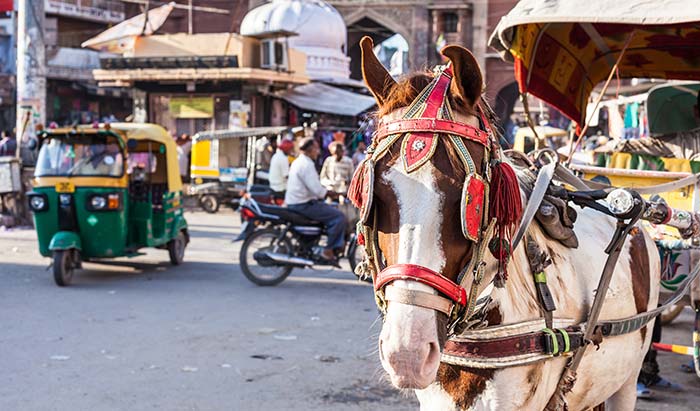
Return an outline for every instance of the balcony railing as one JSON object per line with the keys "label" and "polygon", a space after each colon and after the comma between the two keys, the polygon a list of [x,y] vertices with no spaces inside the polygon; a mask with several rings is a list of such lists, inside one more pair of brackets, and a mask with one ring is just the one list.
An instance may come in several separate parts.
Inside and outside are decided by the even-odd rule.
{"label": "balcony railing", "polygon": [[45,12],[50,14],[104,23],[117,23],[123,21],[126,17],[124,4],[120,1],[114,0],[45,0]]}

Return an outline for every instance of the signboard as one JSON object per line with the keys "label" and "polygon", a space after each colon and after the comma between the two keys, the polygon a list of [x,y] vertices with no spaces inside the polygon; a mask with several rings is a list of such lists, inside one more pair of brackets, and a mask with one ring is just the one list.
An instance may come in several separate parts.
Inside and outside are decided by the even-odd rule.
{"label": "signboard", "polygon": [[45,13],[57,14],[68,17],[80,18],[100,22],[105,21],[115,23],[122,22],[125,18],[124,6],[114,1],[113,4],[104,4],[107,3],[94,0],[84,0],[77,2],[71,2],[56,0],[49,0],[45,2]]}
{"label": "signboard", "polygon": [[245,104],[240,100],[230,100],[229,105],[229,128],[233,129],[238,128],[246,128],[250,125],[248,123],[249,118],[250,106],[249,104]]}
{"label": "signboard", "polygon": [[173,118],[190,118],[194,119],[201,118],[212,118],[214,113],[214,101],[212,97],[171,97],[169,103],[169,109],[170,113]]}
{"label": "signboard", "polygon": [[13,10],[13,0],[0,0],[0,12],[12,12]]}

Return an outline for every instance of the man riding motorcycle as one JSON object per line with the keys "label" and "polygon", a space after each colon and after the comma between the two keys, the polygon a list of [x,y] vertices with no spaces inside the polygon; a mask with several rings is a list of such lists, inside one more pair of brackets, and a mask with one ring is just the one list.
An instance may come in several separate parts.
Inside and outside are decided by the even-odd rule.
{"label": "man riding motorcycle", "polygon": [[345,238],[346,218],[342,212],[322,201],[327,197],[334,199],[338,199],[338,193],[328,190],[322,186],[320,179],[315,167],[315,162],[320,153],[320,147],[314,138],[305,138],[300,144],[301,155],[291,164],[285,198],[288,208],[301,214],[310,219],[325,223],[328,237],[328,242],[321,255],[325,259],[331,262],[336,260],[334,249],[343,249]]}

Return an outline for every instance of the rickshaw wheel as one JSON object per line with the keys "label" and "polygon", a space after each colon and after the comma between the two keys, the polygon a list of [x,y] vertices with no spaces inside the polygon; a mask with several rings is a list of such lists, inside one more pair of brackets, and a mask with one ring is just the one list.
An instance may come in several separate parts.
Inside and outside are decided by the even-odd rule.
{"label": "rickshaw wheel", "polygon": [[212,195],[205,195],[200,198],[200,205],[204,211],[211,214],[215,213],[219,210],[220,204],[216,196]]}
{"label": "rickshaw wheel", "polygon": [[168,243],[167,247],[169,252],[170,262],[174,265],[178,265],[182,263],[184,259],[184,254],[186,245],[186,241],[185,236],[181,230],[176,237]]}
{"label": "rickshaw wheel", "polygon": [[663,311],[660,316],[660,321],[662,325],[667,325],[672,323],[683,310],[685,307],[685,305],[681,303],[680,304],[676,304]]}
{"label": "rickshaw wheel", "polygon": [[59,286],[68,286],[72,280],[74,268],[74,262],[71,250],[59,250],[53,252],[53,271],[55,283]]}

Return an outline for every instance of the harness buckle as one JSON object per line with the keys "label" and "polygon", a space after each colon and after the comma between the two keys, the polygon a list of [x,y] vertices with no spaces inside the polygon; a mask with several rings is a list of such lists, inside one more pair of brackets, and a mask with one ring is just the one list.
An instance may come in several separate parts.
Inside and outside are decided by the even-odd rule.
{"label": "harness buckle", "polygon": [[541,331],[543,331],[543,344],[545,353],[549,355],[556,356],[561,355],[560,346],[556,333],[555,335],[555,331],[549,328],[545,328]]}

